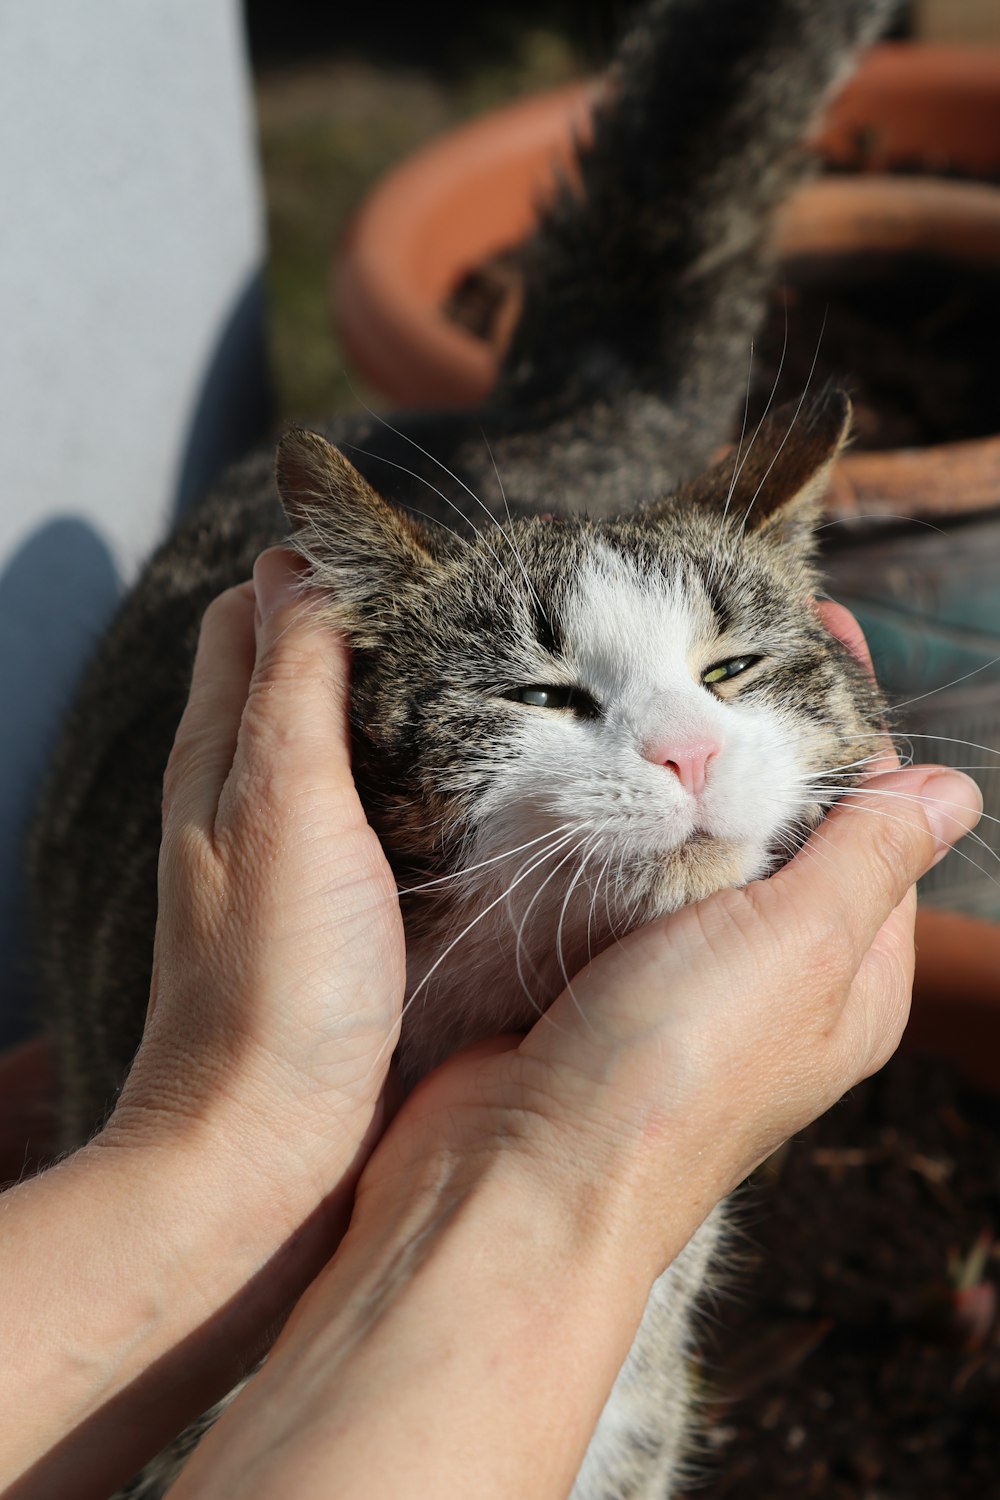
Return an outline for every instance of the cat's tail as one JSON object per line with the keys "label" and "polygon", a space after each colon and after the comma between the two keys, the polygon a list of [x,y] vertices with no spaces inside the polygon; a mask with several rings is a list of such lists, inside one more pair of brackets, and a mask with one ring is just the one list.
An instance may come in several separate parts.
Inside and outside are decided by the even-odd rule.
{"label": "cat's tail", "polygon": [[809,169],[804,143],[832,89],[846,77],[859,49],[877,39],[897,10],[897,0],[651,0],[626,39],[612,68],[609,91],[596,116],[593,141],[578,150],[583,193],[565,184],[549,206],[524,254],[524,304],[501,374],[497,397],[510,409],[559,417],[595,405],[606,411],[628,402],[632,424],[641,408],[673,450],[678,477],[701,468],[727,433],[745,390],[750,341],[761,320],[769,277],[768,239],[775,211]]}

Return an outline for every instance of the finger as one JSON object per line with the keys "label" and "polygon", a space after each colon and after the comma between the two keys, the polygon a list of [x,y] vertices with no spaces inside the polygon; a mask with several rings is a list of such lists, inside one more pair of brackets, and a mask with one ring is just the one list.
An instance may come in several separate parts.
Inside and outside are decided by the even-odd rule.
{"label": "finger", "polygon": [[754,889],[758,908],[772,907],[784,931],[797,932],[809,951],[819,943],[856,971],[880,929],[914,883],[978,822],[983,801],[977,785],[962,773],[934,766],[909,768],[875,776],[836,807],[822,826],[821,842],[814,836],[790,864]]}
{"label": "finger", "polygon": [[916,893],[912,888],[876,935],[861,964],[846,1007],[845,1018],[850,1035],[849,1054],[853,1061],[850,1080],[868,1076],[882,1067],[896,1050],[908,1020],[915,965],[914,931],[916,912]]}
{"label": "finger", "polygon": [[875,674],[871,655],[863,632],[858,622],[851,612],[842,605],[832,600],[817,600],[814,604],[815,611],[828,632],[843,643],[851,653],[865,668],[873,678]]}
{"label": "finger", "polygon": [[256,657],[233,760],[232,773],[220,799],[217,826],[233,820],[250,800],[267,807],[285,822],[292,816],[302,789],[344,794],[344,825],[364,821],[351,781],[348,722],[349,662],[347,649],[304,584],[301,560],[285,549],[271,549],[259,558],[253,575],[258,607],[256,625]]}
{"label": "finger", "polygon": [[208,606],[202,621],[187,705],[182,715],[164,777],[164,827],[187,823],[209,830],[214,823],[220,795],[231,768],[256,654],[254,630],[254,591],[249,582],[225,591]]}
{"label": "finger", "polygon": [[[874,680],[875,674],[872,659],[863,631],[853,614],[842,605],[831,600],[814,600],[814,609],[827,630],[845,646]],[[899,757],[890,735],[886,733],[881,743],[874,747],[868,766],[868,774],[893,770],[899,766]]]}

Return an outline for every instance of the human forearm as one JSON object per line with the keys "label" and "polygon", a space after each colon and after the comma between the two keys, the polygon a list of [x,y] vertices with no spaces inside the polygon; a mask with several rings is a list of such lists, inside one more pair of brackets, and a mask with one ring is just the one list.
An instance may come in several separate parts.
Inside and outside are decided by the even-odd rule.
{"label": "human forearm", "polygon": [[274,1495],[310,1500],[328,1497],[332,1475],[340,1497],[462,1496],[566,1495],[640,1317],[650,1285],[644,1273],[635,1274],[622,1226],[599,1212],[596,1201],[572,1211],[550,1181],[512,1153],[475,1172],[428,1174],[423,1188],[398,1183],[398,1195],[365,1201],[333,1264],[318,1279],[292,1316],[267,1363],[201,1447],[170,1496],[176,1500],[226,1493],[269,1500]]}
{"label": "human forearm", "polygon": [[0,1489],[20,1478],[22,1493],[105,1497],[175,1433],[230,1388],[336,1243],[341,1205],[334,1197],[303,1226],[296,1226],[291,1199],[267,1179],[259,1161],[252,1177],[228,1146],[202,1139],[159,1147],[97,1141],[46,1173],[0,1197],[0,1283],[3,1287],[2,1347],[7,1351],[0,1374]]}

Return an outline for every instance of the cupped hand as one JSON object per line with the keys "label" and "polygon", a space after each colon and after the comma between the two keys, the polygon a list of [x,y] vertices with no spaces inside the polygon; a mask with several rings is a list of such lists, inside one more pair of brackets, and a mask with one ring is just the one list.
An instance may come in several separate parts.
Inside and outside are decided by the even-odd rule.
{"label": "cupped hand", "polygon": [[[900,769],[888,740],[878,773],[836,807],[793,861],[771,878],[723,892],[638,930],[597,957],[524,1038],[506,1037],[461,1054],[425,1081],[390,1129],[362,1181],[362,1206],[417,1172],[421,1162],[448,1160],[459,1177],[468,1162],[529,1161],[545,1196],[560,1213],[600,1213],[626,1237],[640,1278],[658,1274],[713,1205],[772,1151],[890,1058],[907,1021],[914,969],[915,881],[979,820],[982,797],[969,777],[936,765]],[[870,668],[867,648],[855,621],[843,607],[828,603],[817,606],[823,622]]]}
{"label": "cupped hand", "polygon": [[260,557],[251,584],[229,590],[209,606],[203,621],[189,698],[165,774],[158,919],[150,1006],[143,1042],[112,1123],[133,1135],[207,1129],[242,1153],[246,1170],[302,1177],[312,1195],[320,1197],[378,1124],[381,1097],[399,1019],[404,983],[403,933],[392,875],[359,801],[350,773],[347,652],[307,592],[293,554],[277,549]]}

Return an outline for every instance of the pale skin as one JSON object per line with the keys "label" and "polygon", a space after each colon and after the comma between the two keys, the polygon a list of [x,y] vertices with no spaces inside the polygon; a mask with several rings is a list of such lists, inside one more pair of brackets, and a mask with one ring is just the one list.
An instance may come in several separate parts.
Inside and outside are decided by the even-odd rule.
{"label": "pale skin", "polygon": [[[171,1493],[180,1496],[290,1497],[371,1496],[565,1496],[653,1282],[717,1202],[774,1148],[890,1057],[906,1021],[913,972],[913,881],[977,821],[982,801],[969,778],[931,766],[884,770],[866,789],[892,791],[892,821],[835,810],[817,842],[771,880],[719,895],[642,930],[598,958],[526,1037],[501,1038],[455,1058],[430,1077],[391,1119],[387,1069],[404,990],[403,938],[392,878],[352,786],[346,725],[348,653],[313,617],[288,553],[270,552],[257,564],[255,582],[222,595],[205,616],[190,697],[166,776],[158,926],[150,1011],[143,1043],[115,1114],[91,1145],[0,1199],[0,1479],[9,1494],[104,1496],[237,1380],[294,1307],[265,1365],[200,1447]],[[822,606],[828,627],[847,639],[855,628],[835,606]]]}

